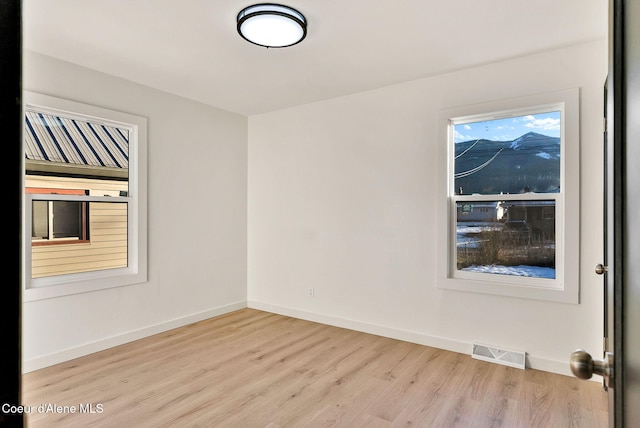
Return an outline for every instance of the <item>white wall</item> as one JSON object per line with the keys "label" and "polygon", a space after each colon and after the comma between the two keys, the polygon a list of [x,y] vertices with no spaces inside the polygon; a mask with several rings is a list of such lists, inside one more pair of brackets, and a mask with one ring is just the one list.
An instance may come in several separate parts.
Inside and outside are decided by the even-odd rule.
{"label": "white wall", "polygon": [[[575,348],[584,347],[597,356],[602,349],[602,279],[593,274],[593,268],[602,258],[602,143],[603,88],[606,72],[606,44],[603,40],[416,81],[249,118],[248,267],[249,306],[469,353],[474,341],[527,351],[532,367],[568,374],[568,356]],[[436,282],[437,253],[445,250],[436,244],[437,151],[438,115],[441,109],[563,89],[577,87],[581,89],[581,304],[572,305],[439,289]],[[315,297],[309,296],[309,288],[314,288]]]}
{"label": "white wall", "polygon": [[23,64],[23,87],[27,90],[142,116],[148,119],[148,283],[25,303],[22,316],[23,338],[22,342],[23,370],[28,371],[191,322],[246,306],[247,118],[28,51]]}

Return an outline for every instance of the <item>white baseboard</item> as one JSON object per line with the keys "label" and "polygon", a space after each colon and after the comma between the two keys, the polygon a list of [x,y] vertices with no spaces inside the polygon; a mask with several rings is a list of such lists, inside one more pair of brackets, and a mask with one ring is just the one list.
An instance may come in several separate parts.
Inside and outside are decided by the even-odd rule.
{"label": "white baseboard", "polygon": [[472,344],[435,336],[426,335],[422,333],[386,327],[343,318],[302,311],[295,309],[284,307],[253,301],[247,301],[248,307],[273,313],[339,327],[404,341],[470,355],[472,351]]}
{"label": "white baseboard", "polygon": [[[561,361],[553,360],[531,356],[527,355],[527,367],[538,370],[564,375],[573,377],[574,376],[571,372],[569,361],[569,354],[566,361]],[[598,376],[596,376],[590,380],[601,382],[601,378]]]}
{"label": "white baseboard", "polygon": [[205,311],[153,325],[143,328],[64,350],[50,354],[26,360],[22,362],[22,372],[26,373],[84,356],[156,334],[214,317],[247,307],[246,301],[239,302],[215,308]]}
{"label": "white baseboard", "polygon": [[[422,333],[386,327],[368,323],[315,313],[254,301],[248,301],[246,305],[250,308],[320,323],[386,337],[464,354],[472,355],[473,343],[468,343]],[[568,361],[559,361],[527,355],[527,367],[533,369],[564,375],[572,376]]]}

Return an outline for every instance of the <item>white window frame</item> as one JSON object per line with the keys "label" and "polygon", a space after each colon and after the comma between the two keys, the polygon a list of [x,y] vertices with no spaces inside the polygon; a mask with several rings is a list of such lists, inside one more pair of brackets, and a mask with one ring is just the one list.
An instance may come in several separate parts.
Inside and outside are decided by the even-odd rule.
{"label": "white window frame", "polygon": [[[22,247],[23,261],[23,301],[32,301],[147,282],[147,231],[146,227],[147,209],[147,119],[143,117],[28,91],[23,91],[23,123],[26,110],[35,110],[45,113],[64,116],[127,129],[130,133],[129,158],[129,175],[127,196],[90,196],[25,194],[24,189],[25,177],[24,156],[22,160],[23,228],[23,243]],[[32,279],[31,213],[32,200],[78,200],[90,202],[116,202],[127,203],[128,233],[127,252],[128,256],[127,267],[68,274]],[[24,136],[20,143],[24,145]],[[24,122],[21,129],[24,130]]]}
{"label": "white window frame", "polygon": [[[579,107],[579,87],[564,90],[447,109],[440,111],[438,129],[439,158],[438,197],[438,246],[440,250],[437,265],[438,288],[575,304],[579,304],[579,264],[580,174]],[[536,278],[473,272],[459,271],[456,265],[456,202],[470,200],[468,196],[457,196],[453,184],[454,158],[453,123],[489,120],[512,116],[519,116],[551,111],[561,111],[561,162],[560,173],[561,193],[509,195],[511,200],[556,200],[556,279]],[[476,195],[472,197],[474,202],[502,200],[500,195]]]}

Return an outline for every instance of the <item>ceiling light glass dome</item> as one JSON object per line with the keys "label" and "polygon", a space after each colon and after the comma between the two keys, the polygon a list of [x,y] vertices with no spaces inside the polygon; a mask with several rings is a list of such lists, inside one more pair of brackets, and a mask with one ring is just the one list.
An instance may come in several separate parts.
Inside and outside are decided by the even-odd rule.
{"label": "ceiling light glass dome", "polygon": [[306,36],[307,28],[307,23],[305,18],[299,11],[283,5],[268,3],[263,3],[250,6],[240,11],[237,17],[237,31],[246,40],[254,44],[270,48],[279,48],[291,46],[296,44],[303,40]]}

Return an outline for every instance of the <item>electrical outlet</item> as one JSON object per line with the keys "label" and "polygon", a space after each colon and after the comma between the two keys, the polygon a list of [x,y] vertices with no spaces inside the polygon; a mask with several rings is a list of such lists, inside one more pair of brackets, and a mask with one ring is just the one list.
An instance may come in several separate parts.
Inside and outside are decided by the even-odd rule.
{"label": "electrical outlet", "polygon": [[308,291],[309,297],[314,298],[315,294],[315,292],[314,288],[309,288]]}

